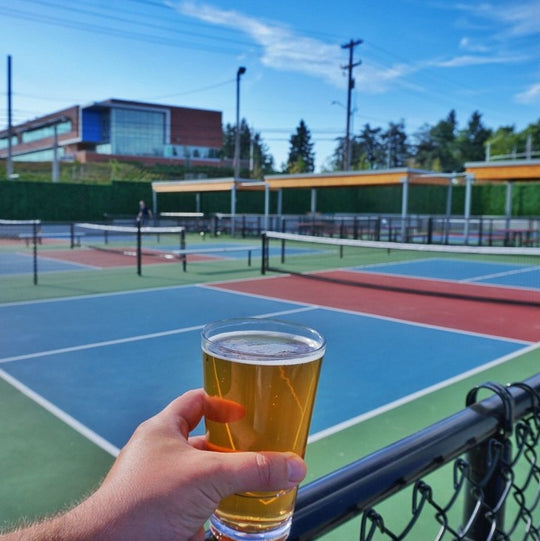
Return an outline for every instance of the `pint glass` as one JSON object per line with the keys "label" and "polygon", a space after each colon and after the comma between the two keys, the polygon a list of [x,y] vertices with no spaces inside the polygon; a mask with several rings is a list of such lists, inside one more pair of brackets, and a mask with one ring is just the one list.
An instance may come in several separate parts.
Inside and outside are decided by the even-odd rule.
{"label": "pint glass", "polygon": [[[209,395],[239,404],[245,411],[241,419],[226,423],[214,422],[206,418],[206,431],[210,449],[227,452],[242,451],[291,451],[304,456],[321,364],[326,345],[324,338],[315,330],[288,322],[268,319],[231,319],[209,324],[202,330],[204,388]],[[275,541],[286,539],[289,533],[297,489],[279,492],[259,492],[236,494],[222,500],[211,520],[211,530],[218,540]]]}

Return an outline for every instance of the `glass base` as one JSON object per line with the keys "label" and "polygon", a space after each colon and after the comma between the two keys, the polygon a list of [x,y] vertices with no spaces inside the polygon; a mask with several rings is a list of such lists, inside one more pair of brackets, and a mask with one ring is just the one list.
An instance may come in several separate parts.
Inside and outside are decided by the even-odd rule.
{"label": "glass base", "polygon": [[210,519],[210,529],[214,537],[218,541],[285,541],[289,535],[292,521],[292,517],[283,522],[278,528],[272,530],[268,530],[253,532],[248,532],[237,530],[220,520],[216,515],[212,515]]}

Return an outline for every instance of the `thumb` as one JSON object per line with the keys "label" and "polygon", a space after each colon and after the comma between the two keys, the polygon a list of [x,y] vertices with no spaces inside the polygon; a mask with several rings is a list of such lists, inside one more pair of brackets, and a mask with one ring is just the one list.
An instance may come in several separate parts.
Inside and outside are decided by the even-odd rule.
{"label": "thumb", "polygon": [[[224,483],[223,488],[227,493],[221,495],[224,497],[236,492],[287,490],[295,487],[306,477],[306,465],[303,459],[294,453],[266,452],[240,452],[222,454],[225,468],[221,468]],[[219,481],[217,474],[215,481]]]}

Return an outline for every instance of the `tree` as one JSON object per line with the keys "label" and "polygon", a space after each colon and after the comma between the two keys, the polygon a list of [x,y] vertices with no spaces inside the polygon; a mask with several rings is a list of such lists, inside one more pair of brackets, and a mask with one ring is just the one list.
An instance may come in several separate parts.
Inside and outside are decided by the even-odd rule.
{"label": "tree", "polygon": [[[273,172],[273,158],[269,152],[267,146],[263,141],[261,135],[250,128],[246,120],[242,119],[240,125],[240,160],[244,163],[250,163],[250,173],[253,178],[261,178],[262,174]],[[221,157],[233,160],[235,151],[236,129],[236,125],[227,124],[223,131],[223,139]]]}
{"label": "tree", "polygon": [[466,129],[460,131],[456,141],[456,152],[462,165],[470,161],[483,161],[485,157],[485,149],[486,141],[491,137],[492,131],[484,126],[481,119],[482,115],[476,110],[471,116]]}
{"label": "tree", "polygon": [[409,146],[407,140],[407,136],[405,129],[404,121],[403,120],[398,123],[390,123],[388,129],[381,136],[386,152],[386,167],[391,168],[402,167],[406,166],[410,156]]}
{"label": "tree", "polygon": [[251,146],[251,153],[252,169],[251,167],[252,178],[262,178],[266,174],[272,173],[274,169],[274,161],[273,156],[269,153],[267,145],[263,141],[260,133],[254,133],[252,137]]}
{"label": "tree", "polygon": [[436,171],[447,172],[459,171],[463,169],[463,165],[459,160],[456,150],[457,122],[455,110],[451,110],[446,119],[439,121],[435,126],[431,127],[425,125],[421,129],[415,136],[417,140],[414,156],[415,161],[420,167]]}
{"label": "tree", "polygon": [[313,150],[313,144],[311,141],[311,133],[302,119],[296,129],[296,133],[291,136],[289,144],[289,154],[286,167],[286,172],[293,173],[310,172],[314,171],[315,156]]}

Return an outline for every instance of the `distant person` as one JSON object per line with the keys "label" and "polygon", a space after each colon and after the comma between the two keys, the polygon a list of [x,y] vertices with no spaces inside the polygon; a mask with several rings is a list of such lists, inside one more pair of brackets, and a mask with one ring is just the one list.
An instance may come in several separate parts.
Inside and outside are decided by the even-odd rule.
{"label": "distant person", "polygon": [[136,219],[137,223],[141,223],[142,226],[147,225],[149,221],[152,217],[152,212],[150,208],[146,206],[144,200],[140,200],[142,201],[139,201],[139,211]]}
{"label": "distant person", "polygon": [[246,452],[226,453],[207,450],[205,436],[189,437],[189,432],[195,428],[203,416],[218,422],[237,420],[243,413],[242,407],[232,402],[210,397],[201,389],[186,392],[159,413],[139,426],[116,460],[100,487],[85,500],[69,511],[0,536],[0,541],[119,541],[138,540],[161,541],[203,541],[205,523],[223,498],[237,492],[286,490],[297,486],[305,478],[306,468],[304,461],[294,453],[264,452]]}

